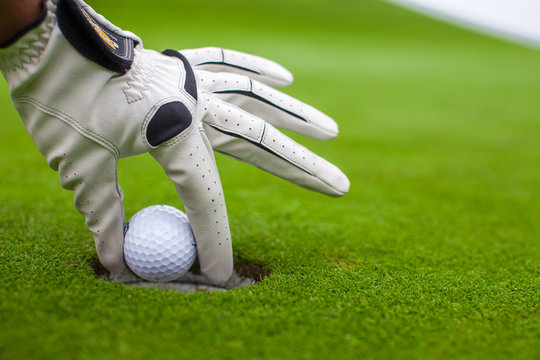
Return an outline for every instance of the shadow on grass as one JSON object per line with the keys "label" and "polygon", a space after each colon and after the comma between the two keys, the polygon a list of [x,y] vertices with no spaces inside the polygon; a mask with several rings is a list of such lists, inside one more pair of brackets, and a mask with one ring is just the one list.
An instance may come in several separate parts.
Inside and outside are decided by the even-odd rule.
{"label": "shadow on grass", "polygon": [[200,266],[197,258],[189,271],[176,280],[168,282],[152,282],[141,279],[133,275],[118,279],[112,277],[108,270],[104,268],[96,256],[90,259],[88,263],[96,276],[106,281],[113,281],[123,283],[129,286],[148,287],[166,290],[173,290],[185,293],[217,291],[226,291],[253,285],[255,285],[271,275],[271,271],[258,264],[242,259],[235,259],[233,275],[229,281],[222,285],[214,285],[209,283],[201,273]]}

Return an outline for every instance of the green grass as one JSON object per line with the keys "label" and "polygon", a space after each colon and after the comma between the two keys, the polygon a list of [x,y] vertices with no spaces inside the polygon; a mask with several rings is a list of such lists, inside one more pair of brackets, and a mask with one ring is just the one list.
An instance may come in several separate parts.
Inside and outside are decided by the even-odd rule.
{"label": "green grass", "polygon": [[[60,189],[56,173],[49,169],[29,138],[8,99],[6,81],[0,82],[0,154],[0,359],[91,358],[252,359],[256,358],[385,359],[437,358],[536,359],[540,357],[540,167],[540,53],[454,28],[378,1],[279,1],[261,2],[205,0],[181,3],[174,1],[88,1],[117,24],[142,35],[148,48],[223,46],[270,57],[286,65],[295,74],[296,82],[287,92],[326,111],[340,123],[341,134],[336,140],[324,143],[293,136],[342,168],[351,177],[351,194],[336,200],[301,189],[223,156],[217,158],[226,193],[236,256],[260,264],[274,272],[259,285],[226,293],[199,293],[191,295],[105,283],[94,276],[89,264],[95,253],[91,236],[72,204],[72,193]],[[121,183],[126,193],[126,214],[128,218],[144,206],[161,203],[182,207],[171,184],[150,157],[144,156],[121,161]]]}

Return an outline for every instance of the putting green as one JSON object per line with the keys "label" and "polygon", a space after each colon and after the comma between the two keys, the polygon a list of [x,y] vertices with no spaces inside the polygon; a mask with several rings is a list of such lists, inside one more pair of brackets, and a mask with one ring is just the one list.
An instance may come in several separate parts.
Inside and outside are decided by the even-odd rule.
{"label": "putting green", "polygon": [[[118,25],[140,35],[149,49],[221,46],[269,57],[288,67],[295,76],[295,84],[284,91],[320,108],[339,122],[341,135],[328,143],[291,136],[341,167],[352,182],[350,194],[337,200],[303,190],[229,158],[217,156],[229,211],[235,256],[273,272],[259,285],[224,293],[185,294],[106,283],[94,275],[90,265],[95,255],[93,239],[72,204],[72,193],[60,189],[57,174],[50,170],[26,133],[7,96],[7,84],[0,80],[0,154],[0,359],[125,358],[321,359],[502,358],[540,358],[540,201],[540,53],[442,24],[380,1],[279,0],[263,2],[203,0],[194,2],[104,0],[87,2]],[[161,203],[182,206],[162,170],[148,155],[122,160],[120,180],[126,194],[126,214],[128,218],[144,206]]]}

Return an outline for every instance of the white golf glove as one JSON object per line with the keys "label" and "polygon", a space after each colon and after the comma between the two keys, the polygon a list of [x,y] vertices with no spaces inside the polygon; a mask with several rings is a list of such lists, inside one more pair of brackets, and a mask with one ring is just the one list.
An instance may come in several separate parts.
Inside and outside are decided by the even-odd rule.
{"label": "white golf glove", "polygon": [[331,138],[338,133],[334,121],[316,110],[256,81],[275,86],[287,85],[292,79],[290,73],[271,61],[232,51],[212,48],[184,51],[185,57],[174,51],[157,52],[144,49],[139,38],[114,26],[80,0],[47,0],[42,18],[0,48],[0,69],[10,86],[10,95],[31,137],[52,168],[58,171],[62,186],[75,192],[75,207],[85,216],[87,228],[93,233],[100,262],[111,272],[113,279],[131,276],[123,260],[123,240],[124,224],[123,195],[117,179],[119,158],[149,152],[162,166],[174,184],[185,207],[196,239],[201,270],[211,284],[223,284],[231,277],[233,264],[231,239],[223,192],[213,156],[212,149],[245,161],[304,187],[334,196],[345,195],[350,183],[339,169],[297,144],[260,118],[279,126],[321,139]]}
{"label": "white golf glove", "polygon": [[283,87],[291,84],[293,79],[289,71],[272,61],[256,56],[220,48],[203,48],[179,51],[189,60],[194,69],[201,95],[199,102],[204,104],[203,126],[214,150],[237,159],[244,161],[275,175],[308,189],[332,196],[342,196],[347,193],[350,185],[348,179],[338,168],[294,141],[279,131],[275,127],[287,129],[320,140],[328,140],[338,135],[338,126],[332,119],[312,107],[274,89],[274,87]]}

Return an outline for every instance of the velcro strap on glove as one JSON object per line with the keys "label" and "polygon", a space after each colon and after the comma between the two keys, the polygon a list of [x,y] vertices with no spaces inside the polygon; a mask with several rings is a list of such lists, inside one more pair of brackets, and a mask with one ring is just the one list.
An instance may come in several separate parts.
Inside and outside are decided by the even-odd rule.
{"label": "velcro strap on glove", "polygon": [[59,0],[56,11],[59,27],[65,37],[78,52],[90,60],[114,72],[121,74],[125,74],[130,68],[133,61],[134,52],[133,50],[137,43],[135,40],[112,31],[102,24],[93,16],[83,8],[79,2],[74,0]]}

